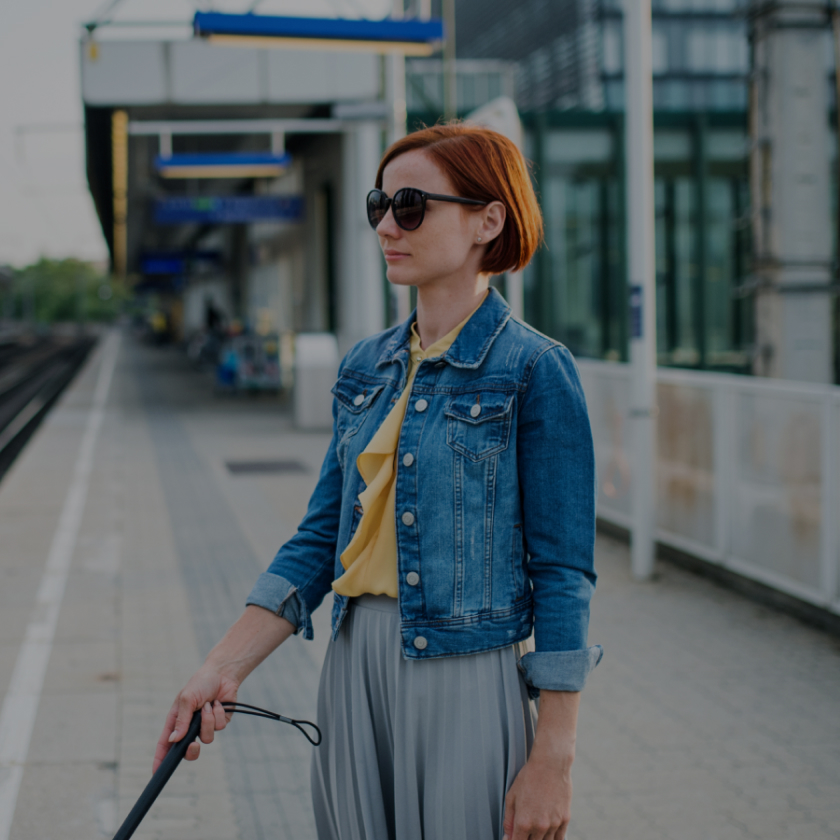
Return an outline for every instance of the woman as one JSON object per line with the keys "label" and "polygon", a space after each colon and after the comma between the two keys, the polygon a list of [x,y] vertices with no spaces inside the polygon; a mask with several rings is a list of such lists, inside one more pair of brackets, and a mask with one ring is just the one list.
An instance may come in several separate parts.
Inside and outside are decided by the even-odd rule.
{"label": "woman", "polygon": [[[359,342],[344,358],[334,390],[334,434],[305,518],[253,589],[244,613],[177,697],[166,720],[156,759],[185,734],[193,711],[202,708],[201,742],[209,743],[226,722],[220,701],[234,700],[242,679],[293,632],[312,638],[311,612],[334,589],[333,630],[319,689],[318,721],[325,735],[312,763],[313,801],[320,840],[489,840],[560,840],[568,827],[579,692],[602,650],[587,646],[589,603],[596,579],[593,567],[595,483],[591,432],[576,367],[567,349],[510,316],[510,308],[489,285],[491,275],[524,268],[542,238],[542,220],[524,160],[512,142],[487,129],[447,124],[426,129],[399,140],[386,152],[367,202],[368,217],[380,240],[390,283],[417,288],[417,310],[406,323]],[[518,647],[534,630],[535,650],[517,660]],[[536,733],[528,694],[541,697]],[[188,749],[187,759],[198,758],[198,742]]]}

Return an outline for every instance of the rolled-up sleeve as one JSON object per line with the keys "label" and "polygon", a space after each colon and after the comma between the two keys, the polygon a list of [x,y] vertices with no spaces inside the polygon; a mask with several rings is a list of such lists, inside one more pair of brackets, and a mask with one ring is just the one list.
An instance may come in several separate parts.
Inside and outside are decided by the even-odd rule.
{"label": "rolled-up sleeve", "polygon": [[588,414],[577,368],[567,348],[555,344],[536,359],[520,406],[517,441],[518,463],[525,543],[534,603],[534,651],[525,655],[519,664],[533,696],[541,690],[581,691],[590,671],[599,663],[604,649],[588,645],[589,608],[596,581],[594,558],[596,485],[594,451]]}
{"label": "rolled-up sleeve", "polygon": [[295,626],[296,632],[309,621],[309,615],[305,604],[300,597],[296,587],[280,575],[265,572],[261,574],[246,601],[246,605],[254,605],[264,608],[289,621]]}

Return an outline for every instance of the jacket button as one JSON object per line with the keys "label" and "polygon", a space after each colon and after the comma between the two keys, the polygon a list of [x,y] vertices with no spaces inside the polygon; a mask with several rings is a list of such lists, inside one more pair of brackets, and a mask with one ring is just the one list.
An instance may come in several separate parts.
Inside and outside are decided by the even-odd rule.
{"label": "jacket button", "polygon": [[401,519],[403,523],[407,526],[413,525],[415,521],[415,516],[409,511],[407,511],[402,514]]}
{"label": "jacket button", "polygon": [[365,398],[363,394],[358,394],[354,399],[353,401],[355,406],[359,406],[363,403]]}
{"label": "jacket button", "polygon": [[475,418],[479,416],[481,412],[481,406],[476,403],[471,407],[470,412],[471,417]]}
{"label": "jacket button", "polygon": [[421,413],[427,409],[428,405],[428,400],[421,398],[415,404],[415,410]]}
{"label": "jacket button", "polygon": [[420,578],[419,574],[411,570],[406,576],[406,581],[409,585],[413,587],[418,585]]}
{"label": "jacket button", "polygon": [[422,636],[417,636],[414,640],[413,644],[417,650],[423,650],[427,648],[428,643],[426,638]]}
{"label": "jacket button", "polygon": [[412,453],[406,453],[403,458],[403,462],[404,466],[409,467],[414,463],[414,457]]}

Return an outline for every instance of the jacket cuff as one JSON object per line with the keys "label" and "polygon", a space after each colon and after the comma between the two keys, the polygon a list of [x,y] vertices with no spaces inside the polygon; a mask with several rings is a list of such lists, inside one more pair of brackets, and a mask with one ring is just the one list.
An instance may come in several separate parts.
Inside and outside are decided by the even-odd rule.
{"label": "jacket cuff", "polygon": [[294,625],[296,634],[302,634],[305,639],[312,639],[314,635],[309,613],[307,608],[296,587],[283,577],[266,572],[261,574],[246,601],[246,605],[255,605],[268,610],[278,616],[286,619]]}
{"label": "jacket cuff", "polygon": [[562,691],[577,692],[582,690],[589,672],[600,662],[603,655],[603,648],[599,645],[593,645],[587,649],[551,652],[529,652],[519,660],[518,666],[524,677],[531,698],[536,699],[539,695],[540,689]]}

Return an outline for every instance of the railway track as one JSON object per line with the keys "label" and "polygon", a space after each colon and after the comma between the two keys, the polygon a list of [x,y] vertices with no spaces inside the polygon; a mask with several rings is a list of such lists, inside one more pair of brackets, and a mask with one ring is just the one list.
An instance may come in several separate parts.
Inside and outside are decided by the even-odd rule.
{"label": "railway track", "polygon": [[4,475],[53,404],[81,366],[95,342],[91,337],[69,339],[41,338],[30,341],[18,339],[0,343],[0,479]]}

